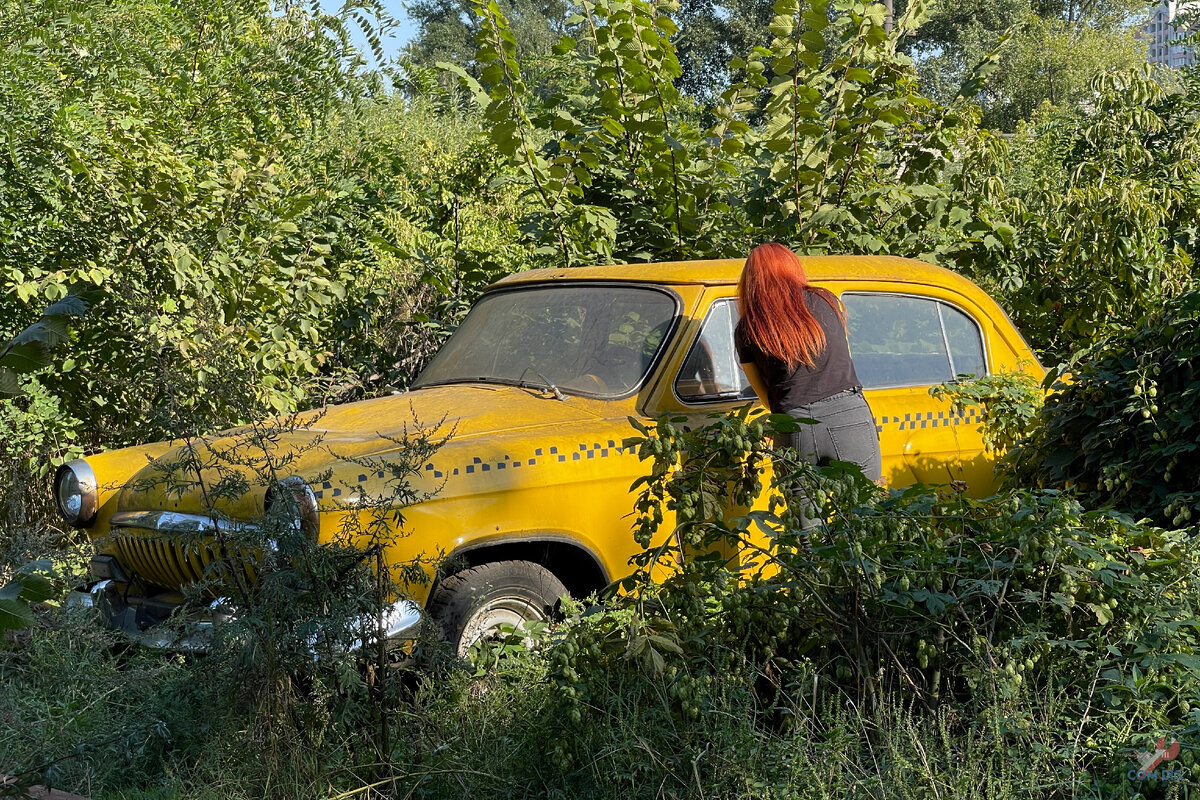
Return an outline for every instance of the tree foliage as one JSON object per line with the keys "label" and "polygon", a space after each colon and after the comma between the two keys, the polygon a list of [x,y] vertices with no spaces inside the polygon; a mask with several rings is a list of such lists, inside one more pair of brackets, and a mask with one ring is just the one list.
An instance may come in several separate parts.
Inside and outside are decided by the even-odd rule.
{"label": "tree foliage", "polygon": [[1148,517],[1161,524],[1187,525],[1200,515],[1200,388],[1195,371],[1200,353],[1200,295],[1194,291],[1172,301],[1134,328],[1111,334],[1073,356],[1065,366],[1072,378],[1054,386],[1032,438],[1018,452],[1018,481],[1074,490],[1087,505],[1115,506],[1139,517]]}
{"label": "tree foliage", "polygon": [[[404,51],[405,57],[414,65],[430,67],[439,62],[448,62],[475,70],[476,37],[480,30],[479,19],[471,2],[463,0],[417,0],[406,7],[408,16],[418,24],[416,34]],[[498,4],[513,30],[522,57],[529,59],[547,55],[565,32],[570,4],[564,0],[505,0]]]}
{"label": "tree foliage", "polygon": [[1045,101],[1070,112],[1087,106],[1089,81],[1099,72],[1136,68],[1145,61],[1145,45],[1139,38],[1135,23],[1144,11],[1141,4],[1127,0],[1098,0],[1089,3],[1072,0],[969,2],[936,4],[927,24],[904,45],[917,61],[923,92],[943,102],[951,102],[958,86],[975,65],[992,53],[998,54],[1000,68],[978,97],[986,126],[1010,131]]}
{"label": "tree foliage", "polygon": [[[94,323],[79,334],[72,370],[57,380],[73,413],[93,420],[97,438],[161,436],[169,431],[160,411],[190,409],[213,422],[231,420],[230,391],[248,393],[263,408],[285,409],[304,401],[314,379],[328,366],[329,342],[348,333],[347,289],[362,279],[371,255],[353,232],[355,205],[366,205],[357,180],[324,172],[304,160],[314,136],[329,130],[347,110],[347,98],[364,97],[373,89],[344,49],[344,25],[333,17],[246,0],[183,5],[149,0],[126,3],[44,3],[33,6],[10,5],[0,16],[0,262],[0,306],[6,319],[29,317],[29,308],[60,299],[75,285],[101,289]],[[252,377],[240,386],[206,392],[210,379],[235,370]]]}
{"label": "tree foliage", "polygon": [[890,37],[884,30],[882,7],[845,1],[807,6],[788,0],[775,3],[770,47],[757,47],[731,65],[744,76],[724,94],[709,125],[674,84],[682,72],[672,37],[677,31],[670,5],[634,0],[603,0],[582,5],[578,37],[565,37],[555,50],[557,73],[576,77],[547,98],[530,90],[514,34],[497,3],[480,3],[479,79],[450,64],[483,109],[492,142],[511,162],[525,184],[529,211],[522,228],[541,254],[554,254],[566,265],[612,260],[654,260],[738,255],[762,240],[786,241],[805,251],[885,252],[938,259],[983,233],[969,207],[959,202],[943,176],[953,150],[971,121],[919,95],[909,59],[896,51],[898,40],[920,24],[926,9],[915,3]]}
{"label": "tree foliage", "polygon": [[1019,327],[1053,363],[1116,327],[1131,325],[1194,285],[1196,257],[1200,254],[1200,166],[1194,156],[1200,143],[1199,92],[1194,82],[1172,92],[1158,82],[1148,70],[1100,75],[1091,83],[1096,96],[1094,110],[1079,114],[1043,113],[1019,133],[1010,146],[995,138],[972,154],[974,172],[993,174],[967,189],[980,205],[980,213],[1002,221],[1012,234],[976,262],[962,264],[979,281],[1005,299]]}

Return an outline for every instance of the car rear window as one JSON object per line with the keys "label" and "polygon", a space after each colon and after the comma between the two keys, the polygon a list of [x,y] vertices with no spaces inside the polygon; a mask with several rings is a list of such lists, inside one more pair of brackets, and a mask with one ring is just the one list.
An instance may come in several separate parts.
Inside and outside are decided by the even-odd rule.
{"label": "car rear window", "polygon": [[857,374],[865,388],[875,388],[930,385],[952,380],[961,375],[981,375],[987,372],[982,333],[976,321],[959,308],[938,299],[895,294],[849,293],[840,296],[846,308],[850,348]]}

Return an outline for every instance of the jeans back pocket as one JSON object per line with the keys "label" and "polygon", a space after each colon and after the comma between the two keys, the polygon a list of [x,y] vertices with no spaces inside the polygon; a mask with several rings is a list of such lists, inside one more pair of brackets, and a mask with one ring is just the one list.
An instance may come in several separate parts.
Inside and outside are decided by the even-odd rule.
{"label": "jeans back pocket", "polygon": [[827,432],[838,460],[854,463],[865,469],[870,467],[878,450],[878,441],[874,422],[862,421],[847,425],[828,428]]}

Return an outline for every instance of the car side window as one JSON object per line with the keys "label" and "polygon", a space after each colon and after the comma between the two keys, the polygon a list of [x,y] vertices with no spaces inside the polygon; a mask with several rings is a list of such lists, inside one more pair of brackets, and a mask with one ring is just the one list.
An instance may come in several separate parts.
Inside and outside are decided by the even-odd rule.
{"label": "car side window", "polygon": [[675,391],[680,399],[689,403],[717,402],[753,398],[755,394],[740,366],[734,342],[734,329],[738,320],[737,306],[733,298],[715,300],[710,307],[701,327],[700,333],[690,350],[675,380]]}
{"label": "car side window", "polygon": [[848,292],[841,296],[846,312],[850,348],[857,374],[865,389],[877,388],[930,385],[952,380],[964,374],[983,375],[987,372],[981,327],[966,313],[946,302],[934,299],[904,295]]}

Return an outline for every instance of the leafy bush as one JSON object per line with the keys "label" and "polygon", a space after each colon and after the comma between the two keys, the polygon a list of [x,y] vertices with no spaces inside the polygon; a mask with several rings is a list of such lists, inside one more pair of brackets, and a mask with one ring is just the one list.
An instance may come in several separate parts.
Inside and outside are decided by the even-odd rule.
{"label": "leafy bush", "polygon": [[1089,506],[1110,505],[1164,525],[1194,524],[1193,515],[1200,511],[1200,389],[1194,370],[1200,353],[1200,293],[1193,292],[1177,298],[1133,328],[1111,334],[1073,356],[1063,367],[1071,378],[1054,384],[1030,441],[1017,452],[1018,480],[1050,487],[1069,488]]}
{"label": "leafy bush", "polygon": [[[968,729],[1014,745],[1040,721],[1033,698],[1050,692],[1063,738],[1056,746],[1060,762],[1046,766],[1062,785],[1122,786],[1125,754],[1165,731],[1184,739],[1200,730],[1190,710],[1200,702],[1200,643],[1198,611],[1200,553],[1186,533],[1139,527],[1118,515],[1088,511],[1062,493],[1017,491],[982,500],[920,488],[885,495],[846,464],[815,470],[784,455],[775,462],[771,510],[745,510],[758,492],[756,464],[765,456],[763,423],[742,413],[689,432],[666,418],[634,443],[653,464],[639,502],[641,532],[655,537],[629,587],[637,591],[571,628],[552,656],[563,712],[586,731],[556,753],[565,763],[587,763],[598,722],[621,717],[618,709],[632,698],[654,715],[652,725],[679,730],[719,708],[742,704],[771,725],[795,726],[825,698],[841,697],[848,708],[883,710],[901,701],[928,714],[951,713]],[[796,530],[797,513],[814,502],[827,522],[807,542]],[[785,501],[778,491],[783,486],[801,487]]]}
{"label": "leafy bush", "polygon": [[[0,580],[4,580],[13,565],[20,565],[62,548],[62,541],[55,533],[46,531],[42,523],[49,510],[48,498],[40,485],[48,478],[51,455],[70,455],[78,450],[75,443],[79,422],[68,415],[58,400],[37,380],[36,375],[51,364],[53,351],[68,341],[70,320],[86,312],[92,298],[72,294],[50,305],[37,320],[19,332],[0,329],[0,341],[6,342],[0,349],[0,486],[8,487],[0,504],[0,529],[7,534],[0,538]],[[74,361],[66,356],[62,363],[69,369]]]}
{"label": "leafy bush", "polygon": [[1015,372],[980,376],[962,376],[957,380],[932,387],[929,394],[937,399],[949,398],[953,413],[962,414],[969,408],[974,407],[980,410],[980,427],[985,448],[994,454],[1005,454],[1024,440],[1044,403],[1043,390],[1039,382],[1027,373]]}
{"label": "leafy bush", "polygon": [[[89,445],[122,443],[174,434],[181,414],[196,419],[206,431],[241,420],[247,398],[257,411],[295,409],[319,391],[334,345],[360,328],[351,296],[370,284],[375,254],[359,226],[372,215],[364,176],[324,173],[314,145],[379,85],[344,46],[344,26],[338,17],[254,0],[180,4],[150,0],[143,2],[45,2],[33,7],[7,2],[0,13],[0,317],[19,319],[77,286],[100,288],[95,318],[76,343],[73,369],[45,380],[72,417],[89,420]],[[253,377],[233,395],[208,390],[215,377],[232,370]]]}
{"label": "leafy bush", "polygon": [[1116,328],[1130,325],[1196,285],[1196,260],[1200,253],[1200,195],[1196,154],[1200,141],[1200,77],[1188,73],[1175,85],[1161,81],[1148,69],[1097,74],[1090,83],[1095,105],[1073,115],[1042,109],[1007,143],[995,138],[977,141],[964,160],[964,199],[978,204],[978,215],[1001,224],[1008,235],[995,240],[983,239],[959,265],[1000,299],[1046,363],[1057,363]]}
{"label": "leafy bush", "polygon": [[482,136],[478,120],[459,112],[455,95],[431,83],[415,101],[379,100],[339,124],[318,147],[323,172],[331,176],[354,176],[368,184],[358,218],[350,220],[359,239],[370,244],[377,264],[369,280],[357,283],[359,295],[348,299],[356,316],[349,340],[335,343],[335,363],[350,369],[346,386],[335,394],[345,399],[407,385],[455,327],[483,288],[501,277],[539,264],[521,244],[516,221],[524,209],[503,160]]}
{"label": "leafy bush", "polygon": [[[58,612],[39,615],[33,632],[0,648],[0,719],[0,757],[25,779],[159,796],[235,797],[379,794],[663,798],[697,793],[720,797],[1029,797],[1029,774],[1038,774],[1037,796],[1129,796],[1149,786],[1126,781],[1134,754],[1166,734],[1184,743],[1178,768],[1194,770],[1200,719],[1199,555],[1188,535],[1132,525],[1116,515],[1085,511],[1064,493],[1019,491],[984,500],[920,489],[886,495],[848,467],[800,468],[782,453],[768,489],[776,498],[770,510],[747,511],[750,500],[764,489],[759,469],[771,423],[743,412],[690,431],[664,419],[633,443],[652,464],[639,501],[639,532],[649,543],[627,593],[590,608],[567,609],[572,620],[543,633],[532,650],[513,646],[493,671],[479,675],[443,662],[433,669],[326,646],[355,637],[355,620],[379,598],[380,585],[362,568],[374,551],[318,550],[293,531],[275,530],[284,561],[241,601],[246,613],[222,632],[217,652],[202,659],[110,654],[110,639]],[[793,522],[807,503],[817,503],[826,522],[805,543]],[[777,489],[799,483],[804,490],[785,502]]]}
{"label": "leafy bush", "polygon": [[[73,634],[89,649],[82,662],[95,671],[87,688],[87,674],[73,674],[62,690],[72,705],[64,712],[81,730],[50,733],[28,742],[16,735],[20,723],[39,730],[53,722],[44,716],[46,686],[33,677],[22,676],[20,697],[0,698],[0,758],[24,780],[79,785],[80,776],[97,775],[113,789],[147,784],[174,759],[207,753],[210,767],[234,769],[249,796],[265,796],[281,774],[292,784],[281,796],[305,796],[327,781],[330,762],[352,763],[357,773],[347,783],[386,776],[399,714],[410,696],[416,666],[438,675],[445,649],[430,636],[403,643],[386,641],[386,610],[413,582],[428,580],[428,563],[391,564],[387,551],[402,533],[404,507],[427,498],[411,489],[411,481],[444,440],[417,424],[387,457],[360,459],[361,466],[388,476],[379,494],[360,494],[353,513],[345,515],[332,540],[321,543],[295,517],[284,496],[249,526],[221,526],[213,533],[180,534],[176,547],[212,552],[199,581],[181,588],[183,604],[152,632],[173,653],[133,654],[127,663],[107,657],[110,649],[131,647],[84,620],[80,609],[53,607],[35,615],[31,605],[63,594],[49,578],[50,563],[32,563],[0,588],[0,630],[29,626],[22,639],[0,639],[0,675],[43,667],[53,653],[71,653]],[[276,472],[324,443],[308,426],[319,414],[302,418],[294,415],[232,432],[237,447],[200,438],[185,439],[174,463],[158,462],[138,479],[137,491],[201,492],[211,513],[276,483]],[[134,712],[109,718],[90,710],[141,672],[146,683],[128,698]],[[210,629],[198,631],[193,622],[218,596],[224,598]],[[211,736],[253,757],[210,750]],[[105,762],[103,768],[87,763],[94,757]],[[202,645],[206,651],[199,657],[189,653]]]}

